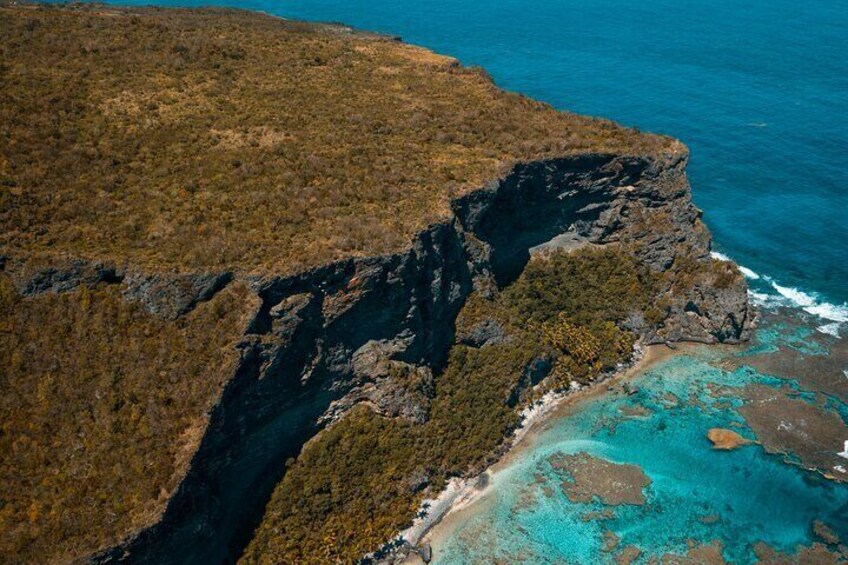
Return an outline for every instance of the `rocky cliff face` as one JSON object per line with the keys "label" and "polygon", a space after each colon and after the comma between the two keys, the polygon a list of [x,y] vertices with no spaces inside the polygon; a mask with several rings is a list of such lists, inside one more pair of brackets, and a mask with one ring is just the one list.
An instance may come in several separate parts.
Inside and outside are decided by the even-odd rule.
{"label": "rocky cliff face", "polygon": [[[680,265],[709,263],[710,237],[691,201],[684,169],[689,155],[681,144],[661,156],[639,157],[593,154],[517,165],[501,179],[453,202],[453,216],[419,233],[407,251],[391,255],[342,261],[285,278],[251,277],[245,280],[262,302],[241,339],[239,365],[212,412],[202,440],[183,479],[157,523],[95,558],[102,562],[128,557],[134,562],[165,562],[179,554],[182,562],[215,562],[239,557],[274,486],[285,473],[287,458],[295,456],[306,441],[356,403],[365,402],[387,416],[425,420],[434,379],[455,339],[453,321],[471,291],[493,292],[515,279],[536,249],[614,244],[624,246],[657,273],[680,269],[679,276],[670,277],[666,321],[660,329],[643,335],[646,341],[736,342],[748,338],[752,322],[743,279],[736,277],[717,285],[715,281],[687,275]],[[229,272],[173,276],[151,276],[114,266],[78,262],[23,272],[11,258],[5,265],[23,294],[68,290],[79,284],[122,284],[125,299],[140,301],[149,311],[172,320],[180,317],[240,276]]]}
{"label": "rocky cliff face", "polygon": [[[0,71],[11,95],[0,99],[0,253],[0,362],[4,391],[0,403],[0,554],[24,563],[71,562],[95,554],[100,561],[123,556],[138,562],[217,562],[240,555],[274,487],[287,472],[287,460],[328,424],[362,404],[396,420],[378,419],[387,426],[434,421],[455,350],[455,317],[480,296],[502,297],[535,252],[595,245],[627,253],[654,269],[661,298],[650,312],[633,312],[626,325],[646,341],[735,341],[746,338],[750,325],[743,280],[729,264],[717,267],[709,258],[709,237],[689,199],[683,145],[599,119],[578,116],[497,88],[484,73],[420,48],[341,27],[308,24],[238,11],[20,5],[0,4]],[[523,357],[501,374],[521,374],[521,388],[550,377],[551,363],[541,359],[515,370]],[[458,341],[481,344],[511,338],[497,323],[482,324]],[[522,400],[519,391],[504,401],[509,409]],[[501,431],[492,426],[485,445],[487,450]],[[499,162],[513,167],[500,175]]]}

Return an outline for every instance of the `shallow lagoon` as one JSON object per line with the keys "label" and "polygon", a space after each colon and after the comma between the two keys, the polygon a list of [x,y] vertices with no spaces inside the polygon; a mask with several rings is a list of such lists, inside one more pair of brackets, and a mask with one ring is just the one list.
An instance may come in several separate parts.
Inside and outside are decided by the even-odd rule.
{"label": "shallow lagoon", "polygon": [[[790,347],[810,355],[827,354],[827,339],[809,333],[807,327],[767,319],[755,342],[747,351],[698,348],[661,362],[628,382],[634,393],[630,395],[618,384],[611,391],[576,402],[535,436],[507,466],[496,473],[486,495],[449,522],[452,530],[434,540],[435,563],[441,565],[506,562],[511,563],[613,563],[624,547],[634,545],[643,552],[637,563],[671,552],[683,555],[693,546],[721,542],[724,558],[733,563],[755,563],[754,545],[762,542],[781,552],[793,553],[818,541],[811,528],[815,519],[827,524],[842,540],[848,540],[848,484],[833,481],[788,462],[782,455],[768,454],[756,443],[730,451],[716,451],[707,437],[708,430],[716,427],[734,430],[746,438],[757,439],[735,408],[741,406],[742,387],[757,383],[780,389],[788,381],[759,373],[745,364],[734,370],[723,370],[750,353],[768,351],[776,355]],[[645,505],[606,506],[597,498],[590,504],[571,502],[560,486],[571,477],[551,466],[550,456],[582,452],[615,463],[638,465],[652,482],[644,489]],[[845,405],[830,397],[830,406],[845,414]],[[839,450],[839,444],[821,448]]]}
{"label": "shallow lagoon", "polygon": [[[659,0],[637,3],[622,0],[525,2],[510,0],[483,3],[431,0],[421,2],[313,0],[152,0],[156,5],[224,5],[261,10],[286,17],[341,21],[358,27],[389,33],[485,67],[499,85],[578,112],[604,116],[683,139],[692,149],[691,175],[696,202],[703,206],[719,246],[747,267],[757,299],[790,303],[824,317],[811,325],[772,326],[760,332],[759,352],[780,354],[779,348],[796,348],[806,355],[820,355],[822,346],[811,339],[814,326],[843,334],[848,320],[848,224],[843,220],[848,194],[844,187],[848,110],[846,59],[848,6],[843,2],[777,0],[741,4],[727,0],[704,4]],[[725,557],[743,563],[754,559],[749,543],[761,539],[784,551],[813,540],[809,521],[817,515],[846,537],[846,490],[750,445],[733,452],[714,452],[705,436],[708,428],[742,421],[734,409],[722,409],[703,386],[710,382],[740,386],[751,382],[782,383],[748,370],[721,371],[711,353],[705,351],[656,366],[637,381],[641,392],[634,398],[610,395],[580,403],[581,412],[557,422],[539,436],[523,458],[495,477],[496,492],[480,502],[444,548],[437,546],[436,563],[491,563],[497,555],[535,564],[562,560],[597,562],[602,530],[609,528],[622,537],[620,545],[639,544],[647,552],[685,549],[688,537],[701,542],[723,539]],[[549,499],[542,485],[529,486],[539,468],[555,488],[560,480],[546,460],[553,451],[586,451],[613,461],[638,463],[652,479],[645,507],[617,507],[616,518],[605,523],[581,521],[585,507],[569,503],[558,487]],[[690,390],[706,409],[690,404],[659,409],[665,386],[688,403]],[[625,418],[617,408],[638,402],[654,410],[646,417]],[[700,518],[718,512],[719,522],[705,524]],[[151,0],[116,0],[121,3],[148,4]],[[835,406],[848,421],[848,406]]]}

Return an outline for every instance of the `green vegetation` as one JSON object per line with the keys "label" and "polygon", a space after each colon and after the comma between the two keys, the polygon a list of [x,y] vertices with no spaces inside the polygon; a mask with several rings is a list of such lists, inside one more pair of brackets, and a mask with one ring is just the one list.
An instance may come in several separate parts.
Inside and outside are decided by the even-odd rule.
{"label": "green vegetation", "polygon": [[[452,59],[381,37],[232,10],[170,10],[0,3],[0,255],[26,271],[77,258],[113,263],[132,272],[233,270],[244,273],[285,275],[337,259],[398,251],[423,227],[450,214],[450,200],[495,178],[516,162],[594,151],[639,155],[667,150],[670,140],[568,113],[499,89],[479,70],[462,68]],[[208,416],[239,357],[235,348],[259,299],[237,281],[178,320],[165,321],[122,297],[119,284],[27,297],[18,296],[6,274],[0,272],[0,555],[25,563],[69,562],[114,543],[157,519],[180,480],[205,431]],[[549,387],[589,381],[627,357],[638,330],[661,323],[666,307],[652,299],[657,281],[623,252],[606,249],[535,259],[522,277],[492,300],[472,297],[457,323],[466,329],[489,318],[509,337],[478,348],[457,344],[433,391],[413,374],[397,375],[410,390],[432,396],[427,423],[415,425],[358,407],[307,445],[277,489],[244,560],[280,563],[350,562],[384,542],[411,518],[422,496],[439,489],[447,478],[486,466],[519,421],[519,409]],[[552,367],[552,376],[535,390],[525,369],[541,360]],[[730,285],[732,273],[716,266],[715,278]]]}
{"label": "green vegetation", "polygon": [[319,564],[356,561],[363,555],[378,548],[413,518],[424,493],[421,489],[427,485],[438,491],[447,478],[467,472],[472,466],[482,466],[489,462],[503,439],[519,422],[518,412],[506,404],[522,369],[530,360],[529,352],[515,346],[480,349],[458,346],[453,349],[447,370],[440,376],[429,419],[425,424],[415,425],[401,419],[383,418],[364,406],[357,407],[307,445],[274,492],[261,525],[243,557],[243,562]]}
{"label": "green vegetation", "polygon": [[590,381],[601,371],[613,369],[632,349],[635,341],[632,334],[622,330],[612,322],[605,322],[596,327],[578,326],[569,321],[569,317],[565,313],[561,313],[554,322],[547,322],[542,327],[542,334],[547,342],[553,346],[560,354],[554,369],[554,375],[558,383],[563,385],[571,380],[583,382]]}
{"label": "green vegetation", "polygon": [[146,312],[139,304],[123,300],[118,285],[102,285],[94,290],[84,287],[59,295],[50,292],[30,299],[19,296],[5,275],[0,274],[0,445],[0,556],[0,561],[38,563],[70,562],[114,543],[134,530],[155,522],[183,475],[206,429],[206,416],[232,373],[239,354],[233,345],[242,333],[254,301],[245,287],[235,283],[176,322],[167,322]]}
{"label": "green vegetation", "polygon": [[[388,540],[412,518],[428,484],[430,494],[439,491],[447,478],[479,470],[491,463],[505,437],[519,424],[519,410],[546,388],[567,385],[571,379],[589,381],[630,357],[635,336],[627,327],[629,316],[650,308],[655,277],[638,267],[630,256],[613,248],[554,254],[532,260],[521,277],[491,301],[474,294],[457,322],[467,330],[486,319],[497,321],[509,338],[477,348],[458,344],[452,350],[447,368],[437,379],[428,422],[420,425],[381,417],[361,405],[308,444],[274,492],[263,521],[242,560],[249,563],[351,563]],[[539,391],[528,387],[524,371],[535,359],[550,359],[555,369]]]}
{"label": "green vegetation", "polygon": [[662,321],[666,312],[654,311],[654,298],[658,277],[647,268],[639,265],[631,255],[618,248],[584,249],[571,253],[553,253],[539,257],[529,263],[519,280],[504,291],[503,299],[509,320],[516,326],[537,326],[554,320],[564,311],[573,323],[583,326],[594,326],[610,321],[623,324],[633,312],[646,312],[654,323]]}
{"label": "green vegetation", "polygon": [[663,300],[659,299],[661,278],[646,268],[639,266],[632,256],[621,250],[608,248],[601,250],[584,249],[570,254],[552,253],[531,261],[520,278],[503,292],[494,305],[474,296],[460,315],[457,323],[468,329],[492,315],[514,335],[521,335],[531,344],[541,335],[555,361],[551,386],[566,386],[572,380],[585,383],[601,372],[610,370],[631,352],[635,339],[634,333],[661,324],[667,314]]}
{"label": "green vegetation", "polygon": [[233,10],[162,10],[80,5],[0,4],[0,231],[0,251],[24,258],[67,254],[93,260],[186,270],[231,268],[284,274],[344,257],[396,251],[406,246],[412,234],[449,213],[449,199],[499,175],[505,166],[518,161],[590,151],[638,154],[661,151],[670,140],[617,126],[611,122],[559,112],[546,105],[497,89],[480,70],[463,68],[452,59],[384,38],[329,26],[315,26]]}

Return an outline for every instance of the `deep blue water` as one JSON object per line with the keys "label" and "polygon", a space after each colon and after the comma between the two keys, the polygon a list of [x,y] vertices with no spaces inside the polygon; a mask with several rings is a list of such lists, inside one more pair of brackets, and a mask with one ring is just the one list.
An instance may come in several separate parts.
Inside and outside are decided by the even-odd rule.
{"label": "deep blue water", "polygon": [[[343,22],[360,28],[400,35],[404,40],[455,56],[465,64],[484,66],[499,85],[580,113],[607,117],[642,129],[674,135],[684,141],[692,151],[690,174],[696,203],[703,208],[718,249],[758,273],[769,275],[781,286],[798,289],[838,306],[848,301],[848,143],[848,2],[824,0],[755,0],[750,2],[673,0],[494,0],[487,2],[437,0],[157,0],[158,5],[227,5],[259,10],[291,18]],[[836,316],[848,319],[848,309]]]}
{"label": "deep blue water", "polygon": [[[440,0],[157,0],[155,5],[224,5],[259,10],[290,18],[343,22],[359,28],[388,33],[485,68],[501,86],[579,113],[608,117],[625,124],[678,137],[692,149],[690,173],[694,197],[714,235],[717,249],[745,266],[757,303],[791,305],[819,317],[800,319],[793,341],[775,346],[807,347],[816,328],[836,335],[848,333],[848,127],[848,3],[838,0],[772,0],[696,2],[689,0],[499,0],[484,2]],[[512,562],[545,563],[563,556],[584,563],[602,562],[601,529],[608,528],[647,551],[685,551],[687,538],[724,541],[725,557],[739,564],[752,561],[751,543],[762,539],[782,551],[811,543],[810,521],[822,518],[848,539],[848,488],[823,481],[752,446],[729,453],[714,452],[704,438],[706,428],[735,424],[751,436],[736,412],[716,408],[703,391],[707,382],[735,385],[768,381],[769,377],[748,371],[726,372],[698,358],[681,358],[662,365],[638,380],[651,416],[624,420],[617,409],[624,399],[608,395],[586,405],[572,417],[557,421],[522,457],[496,478],[498,489],[437,552],[438,564],[492,563],[497,557]],[[556,484],[545,458],[553,451],[585,451],[612,461],[638,464],[651,479],[646,507],[620,509],[615,519],[605,524],[580,520],[586,509],[560,496],[548,497],[530,484],[538,472]],[[692,393],[708,407],[661,408],[655,396],[671,390],[684,399]],[[784,338],[766,324],[758,335],[770,347]],[[705,524],[700,519],[709,514],[721,515],[717,523]]]}

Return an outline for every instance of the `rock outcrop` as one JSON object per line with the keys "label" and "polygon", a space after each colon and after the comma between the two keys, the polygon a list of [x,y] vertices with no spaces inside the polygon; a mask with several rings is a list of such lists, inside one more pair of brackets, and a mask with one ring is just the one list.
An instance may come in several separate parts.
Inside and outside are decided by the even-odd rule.
{"label": "rock outcrop", "polygon": [[751,443],[751,441],[732,430],[721,428],[713,428],[708,430],[707,437],[713,445],[713,448],[717,450],[733,450]]}
{"label": "rock outcrop", "polygon": [[[303,443],[358,402],[367,402],[383,414],[419,421],[426,419],[428,391],[454,340],[454,320],[470,291],[504,286],[520,274],[534,247],[567,239],[571,245],[626,245],[657,273],[668,272],[682,263],[709,264],[710,238],[691,199],[684,171],[688,153],[679,143],[673,151],[653,158],[594,154],[518,165],[502,179],[453,202],[454,217],[438,223],[418,235],[406,253],[343,261],[287,278],[249,278],[249,282],[262,304],[244,334],[239,368],[218,402],[190,469],[159,522],[97,559],[104,562],[128,554],[136,561],[158,561],[177,552],[198,561],[237,557],[274,485],[285,471],[285,460],[297,454]],[[111,267],[74,262],[64,269],[51,268],[15,278],[22,293],[68,290],[78,284],[122,283],[126,299],[140,301],[149,311],[168,318],[178,317],[237,277],[230,272],[172,276],[126,273]],[[647,341],[736,342],[748,338],[751,322],[744,281],[739,276],[722,285],[696,278],[680,293],[669,292],[667,323]],[[502,338],[496,327],[485,327],[462,339],[479,345]]]}
{"label": "rock outcrop", "polygon": [[[633,312],[627,324],[644,342],[734,342],[747,339],[751,325],[744,280],[732,264],[710,260],[710,237],[691,201],[684,169],[689,153],[675,140],[576,115],[500,90],[481,72],[426,50],[336,26],[307,24],[239,11],[17,5],[0,5],[2,69],[12,95],[0,98],[0,116],[8,134],[0,137],[0,218],[0,352],[5,368],[1,470],[5,474],[0,553],[31,563],[126,559],[135,562],[223,562],[240,556],[289,460],[320,431],[359,404],[406,423],[430,422],[433,393],[454,344],[493,348],[512,338],[502,326],[484,322],[456,336],[455,319],[472,293],[492,298],[521,274],[532,253],[609,246],[630,254],[655,273],[661,298],[650,312]],[[552,372],[552,360],[539,355],[521,371],[519,387],[532,387]],[[521,390],[503,400],[514,407]],[[427,479],[407,476],[416,489]]]}

